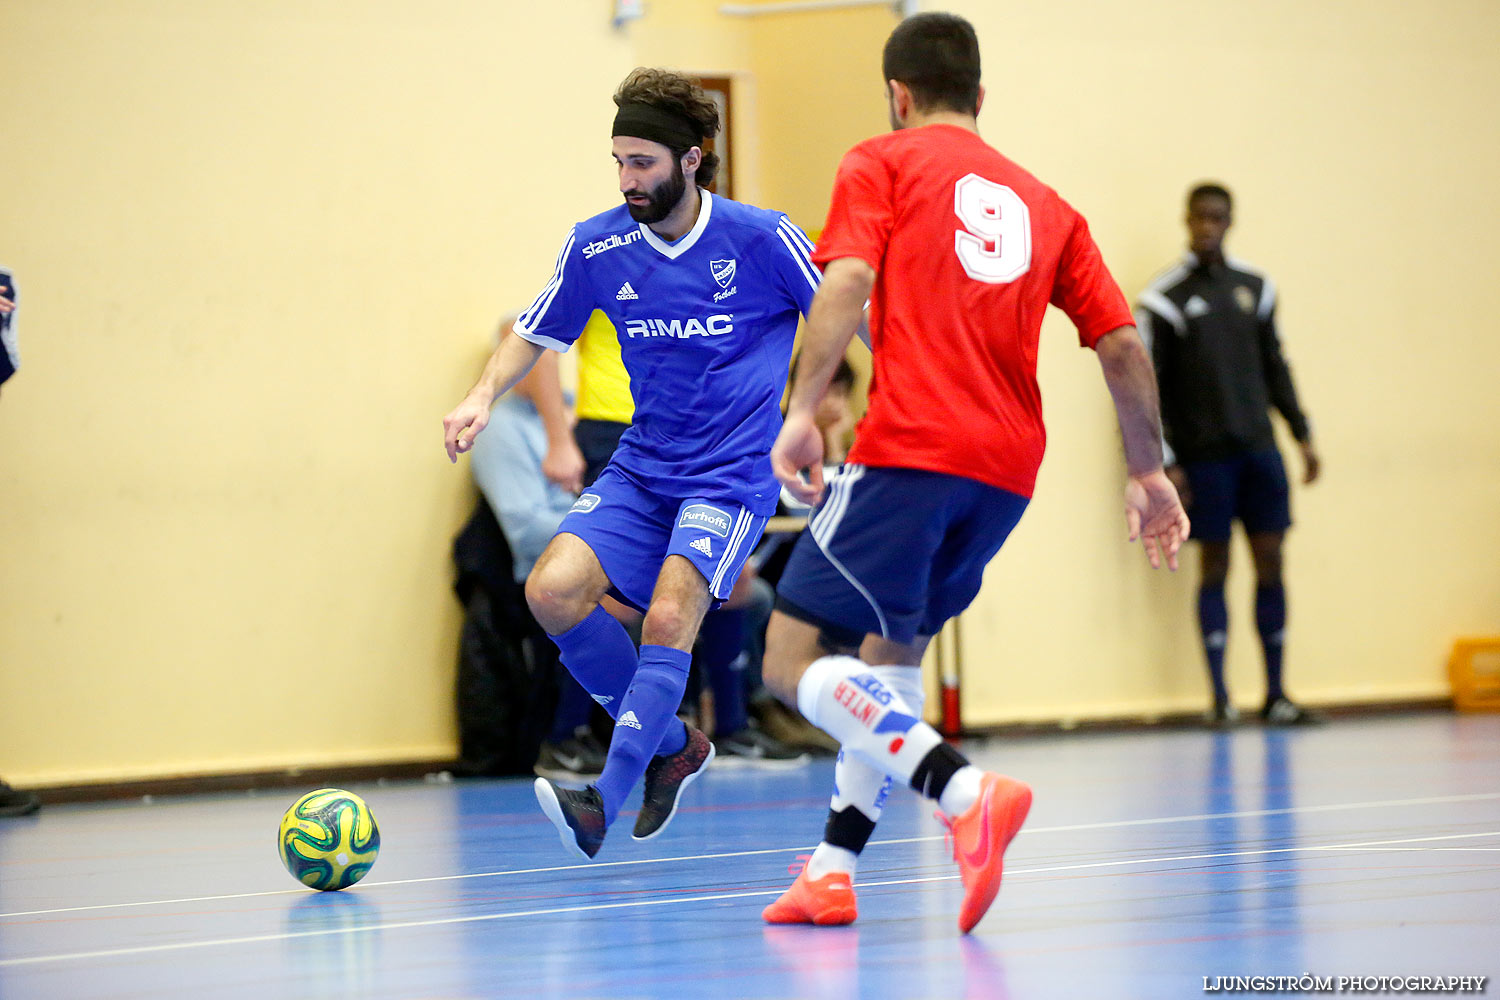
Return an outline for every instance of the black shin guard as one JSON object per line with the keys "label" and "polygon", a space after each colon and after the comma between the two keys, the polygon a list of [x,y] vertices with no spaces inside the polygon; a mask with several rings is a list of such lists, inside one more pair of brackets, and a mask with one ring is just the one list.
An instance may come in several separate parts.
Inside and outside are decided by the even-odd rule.
{"label": "black shin guard", "polygon": [[935,801],[939,798],[954,774],[969,763],[965,758],[945,742],[939,742],[918,764],[913,773],[910,787],[926,798]]}
{"label": "black shin guard", "polygon": [[851,805],[838,812],[830,809],[826,824],[823,839],[829,845],[847,850],[856,855],[861,853],[875,828],[876,822],[868,817],[855,806]]}

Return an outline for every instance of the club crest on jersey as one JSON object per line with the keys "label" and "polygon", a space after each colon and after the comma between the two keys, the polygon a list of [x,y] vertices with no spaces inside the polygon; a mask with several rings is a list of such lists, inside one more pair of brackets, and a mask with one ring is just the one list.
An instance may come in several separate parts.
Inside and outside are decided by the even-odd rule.
{"label": "club crest on jersey", "polygon": [[1256,304],[1256,299],[1251,289],[1242,285],[1235,288],[1234,295],[1236,303],[1243,312],[1248,314],[1254,311]]}
{"label": "club crest on jersey", "polygon": [[733,519],[724,511],[706,504],[694,504],[683,508],[677,527],[688,527],[702,529],[721,538],[728,538]]}
{"label": "club crest on jersey", "polygon": [[734,258],[727,260],[711,260],[710,263],[712,275],[719,286],[727,289],[734,279],[737,268],[737,262]]}
{"label": "club crest on jersey", "polygon": [[592,511],[597,506],[600,501],[600,495],[589,493],[585,493],[578,498],[570,509],[570,513],[586,513]]}

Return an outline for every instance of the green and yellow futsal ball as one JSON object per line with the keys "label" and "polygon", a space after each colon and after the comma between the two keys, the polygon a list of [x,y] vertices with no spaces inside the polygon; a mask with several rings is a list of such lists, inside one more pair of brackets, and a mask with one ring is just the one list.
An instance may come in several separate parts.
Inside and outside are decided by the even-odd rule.
{"label": "green and yellow futsal ball", "polygon": [[305,794],[288,809],[281,820],[278,847],[282,862],[292,876],[305,885],[318,890],[340,890],[356,883],[366,875],[375,862],[380,846],[379,830],[369,807],[359,796],[342,789],[322,788]]}

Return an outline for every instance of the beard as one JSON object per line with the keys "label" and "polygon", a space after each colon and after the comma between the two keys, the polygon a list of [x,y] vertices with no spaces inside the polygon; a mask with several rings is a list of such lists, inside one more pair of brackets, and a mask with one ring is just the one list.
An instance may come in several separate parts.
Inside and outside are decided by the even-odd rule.
{"label": "beard", "polygon": [[632,218],[639,223],[650,224],[660,222],[668,216],[681,200],[686,190],[686,179],[680,162],[676,162],[671,175],[665,180],[649,191],[633,190],[625,193],[627,197],[643,195],[650,200],[645,206],[637,206],[627,202],[627,207]]}

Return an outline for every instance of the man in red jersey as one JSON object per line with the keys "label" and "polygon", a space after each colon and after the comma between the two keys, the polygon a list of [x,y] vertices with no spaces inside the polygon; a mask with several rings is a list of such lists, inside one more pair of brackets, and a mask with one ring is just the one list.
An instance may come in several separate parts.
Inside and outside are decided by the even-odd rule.
{"label": "man in red jersey", "polygon": [[1083,218],[1051,189],[984,143],[975,122],[983,97],[977,39],[968,21],[933,12],[906,19],[886,42],[883,63],[894,132],[862,142],[843,158],[815,259],[825,277],[811,309],[799,376],[771,462],[780,481],[808,503],[821,499],[823,442],[812,416],[869,300],[874,369],[869,406],[848,458],[800,540],[781,580],[765,657],[765,678],[774,691],[842,744],[825,836],[795,884],[763,914],[770,923],[846,924],[857,916],[852,880],[858,855],[872,832],[894,778],[937,802],[951,829],[965,894],[958,922],[965,933],[981,919],[1000,887],[1004,851],[1030,810],[1031,789],[1022,782],[978,770],[921,720],[920,661],[931,636],[975,598],[985,564],[997,553],[1030,499],[1045,440],[1036,370],[1040,326],[1048,303],[1061,307],[1076,324],[1082,345],[1096,350],[1121,424],[1129,474],[1124,500],[1130,540],[1141,537],[1151,566],[1171,565],[1190,528],[1175,489],[1163,471],[1159,409],[1152,362],[1135,331],[1131,311],[1104,264]]}

